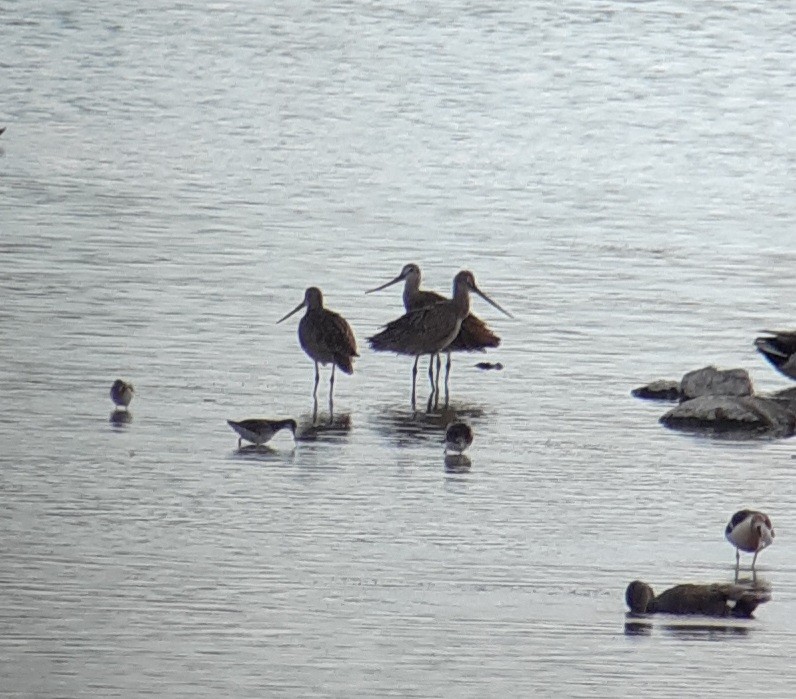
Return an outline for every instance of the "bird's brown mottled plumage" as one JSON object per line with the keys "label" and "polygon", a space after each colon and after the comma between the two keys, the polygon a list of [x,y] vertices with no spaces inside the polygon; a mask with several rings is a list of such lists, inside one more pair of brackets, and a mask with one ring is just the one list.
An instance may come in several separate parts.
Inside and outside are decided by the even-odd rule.
{"label": "bird's brown mottled plumage", "polygon": [[454,279],[453,297],[408,312],[399,318],[387,324],[384,330],[368,339],[372,348],[377,351],[391,351],[401,354],[416,356],[435,353],[446,349],[457,335],[464,319],[469,315],[469,292],[473,291],[499,310],[510,317],[512,316],[479,290],[471,272],[461,270]]}
{"label": "bird's brown mottled plumage", "polygon": [[[463,320],[457,335],[445,350],[449,352],[467,351],[465,352],[484,351],[488,348],[495,348],[499,346],[501,341],[499,337],[489,329],[485,322],[470,312]],[[382,286],[369,290],[370,292],[382,289],[404,280],[403,301],[406,312],[417,310],[447,300],[443,295],[433,291],[420,289],[421,277],[420,267],[413,263],[408,263],[397,277]]]}
{"label": "bird's brown mottled plumage", "polygon": [[675,586],[656,596],[651,587],[641,581],[637,580],[630,583],[626,590],[626,603],[633,613],[664,613],[685,615],[694,614],[722,617],[731,616],[749,618],[758,605],[771,599],[769,592],[763,588],[750,588],[732,584],[683,584]]}
{"label": "bird's brown mottled plumage", "polygon": [[[415,388],[418,358],[423,355],[434,355],[446,349],[458,334],[464,321],[469,315],[469,292],[472,291],[499,310],[510,317],[512,316],[478,289],[472,272],[462,270],[455,276],[453,284],[453,297],[424,306],[408,312],[399,318],[387,324],[382,331],[368,339],[371,348],[377,351],[389,351],[414,357],[412,393],[412,407],[415,407]],[[429,375],[433,395],[439,393],[435,389],[432,370],[430,364]]]}
{"label": "bird's brown mottled plumage", "polygon": [[324,365],[332,362],[345,373],[349,375],[353,373],[353,358],[358,356],[355,337],[347,321],[336,312],[323,308],[310,308],[299,323],[298,333],[301,346],[312,359]]}
{"label": "bird's brown mottled plumage", "polygon": [[280,323],[305,307],[306,311],[299,324],[298,333],[300,345],[305,352],[315,363],[315,381],[313,395],[315,399],[315,414],[317,414],[317,390],[319,379],[318,365],[332,363],[329,399],[330,414],[333,414],[333,395],[335,367],[339,367],[344,373],[353,374],[353,358],[358,356],[354,334],[348,322],[340,315],[324,307],[322,291],[316,287],[308,287],[305,292],[304,300],[295,308],[276,323]]}
{"label": "bird's brown mottled plumage", "polygon": [[298,334],[301,347],[312,360],[323,365],[332,363],[348,374],[353,374],[353,358],[358,356],[355,337],[349,324],[341,315],[324,307],[322,292],[316,286],[306,289],[304,301],[277,322],[280,323],[303,308],[307,309],[299,324]]}

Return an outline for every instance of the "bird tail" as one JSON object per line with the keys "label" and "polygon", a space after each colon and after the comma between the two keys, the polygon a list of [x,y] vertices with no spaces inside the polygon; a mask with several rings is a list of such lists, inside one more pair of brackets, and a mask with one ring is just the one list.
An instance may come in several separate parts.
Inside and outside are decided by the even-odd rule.
{"label": "bird tail", "polygon": [[352,356],[345,355],[341,354],[336,354],[334,357],[335,364],[340,370],[349,375],[353,374],[353,357],[358,355],[356,354]]}
{"label": "bird tail", "polygon": [[460,330],[458,334],[446,349],[446,351],[483,351],[489,348],[496,348],[500,345],[501,339],[494,333],[490,329],[483,321],[470,313],[463,321]]}

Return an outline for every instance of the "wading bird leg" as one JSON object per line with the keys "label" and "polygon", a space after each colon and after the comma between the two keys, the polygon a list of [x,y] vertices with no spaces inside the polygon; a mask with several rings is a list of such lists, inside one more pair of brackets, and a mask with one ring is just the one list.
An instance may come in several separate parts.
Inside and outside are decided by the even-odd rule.
{"label": "wading bird leg", "polygon": [[315,378],[313,394],[316,404],[317,402],[317,393],[319,382],[319,365],[317,361],[315,363]]}
{"label": "wading bird leg", "polygon": [[419,356],[416,356],[415,359],[412,372],[412,391],[411,398],[412,410],[415,411],[416,409],[416,383],[417,369],[419,358]]}
{"label": "wading bird leg", "polygon": [[445,406],[447,409],[449,402],[449,377],[451,366],[451,354],[449,351],[447,354],[446,370],[445,379]]}
{"label": "wading bird leg", "polygon": [[431,392],[430,392],[427,409],[427,413],[431,411],[432,402],[436,394],[434,383],[433,366],[433,355],[429,364],[428,376],[429,378]]}
{"label": "wading bird leg", "polygon": [[441,359],[439,353],[436,356],[436,374],[434,383],[434,387],[435,399],[434,405],[435,411],[438,407],[440,390],[439,392],[439,385],[441,369]]}
{"label": "wading bird leg", "polygon": [[330,425],[333,421],[333,393],[335,378],[335,364],[332,364],[332,369],[330,383],[329,403],[330,417]]}
{"label": "wading bird leg", "polygon": [[753,557],[753,559],[751,569],[754,574],[755,571],[755,567],[756,559],[760,550],[762,549],[758,548]]}
{"label": "wading bird leg", "polygon": [[739,577],[739,570],[740,556],[739,549],[736,548],[736,559],[735,578],[735,582],[737,582]]}

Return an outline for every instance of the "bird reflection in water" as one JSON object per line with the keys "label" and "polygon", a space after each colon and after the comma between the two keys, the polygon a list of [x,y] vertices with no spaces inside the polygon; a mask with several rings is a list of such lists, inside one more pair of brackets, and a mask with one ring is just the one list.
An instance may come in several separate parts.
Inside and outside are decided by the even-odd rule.
{"label": "bird reflection in water", "polygon": [[469,457],[463,454],[445,454],[444,459],[445,472],[452,474],[460,474],[469,472],[471,468],[472,463]]}
{"label": "bird reflection in water", "polygon": [[445,431],[448,425],[463,417],[476,420],[482,417],[484,413],[482,406],[467,405],[459,406],[455,409],[447,408],[439,412],[407,412],[394,408],[387,408],[374,416],[374,428],[389,439],[394,440],[397,446],[402,448],[416,446],[421,441],[443,442]]}
{"label": "bird reflection in water", "polygon": [[[735,623],[719,624],[685,622],[678,624],[659,624],[658,627],[664,631],[684,640],[697,640],[702,639],[719,640],[723,637],[728,638],[749,635],[752,627],[746,624]],[[652,636],[653,622],[626,621],[624,627],[624,634],[628,636]]]}
{"label": "bird reflection in water", "polygon": [[315,414],[303,418],[300,423],[296,436],[296,442],[319,441],[337,442],[342,438],[347,436],[351,429],[352,425],[351,417],[350,413],[337,414],[331,417],[328,422],[317,422]]}
{"label": "bird reflection in water", "polygon": [[120,428],[131,423],[133,420],[133,416],[131,412],[125,408],[126,409],[116,409],[111,412],[109,422],[116,427]]}

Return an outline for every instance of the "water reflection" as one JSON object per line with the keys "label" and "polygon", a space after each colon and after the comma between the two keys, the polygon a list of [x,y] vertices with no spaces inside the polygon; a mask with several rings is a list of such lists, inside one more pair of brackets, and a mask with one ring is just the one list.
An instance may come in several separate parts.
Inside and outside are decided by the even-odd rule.
{"label": "water reflection", "polygon": [[233,458],[248,461],[254,461],[273,464],[289,465],[295,462],[296,452],[297,451],[295,445],[287,449],[280,449],[276,447],[268,445],[261,445],[247,444],[235,450],[232,455]]}
{"label": "water reflection", "polygon": [[445,471],[449,473],[466,473],[470,471],[472,463],[469,457],[463,454],[447,454],[444,458]]}
{"label": "water reflection", "polygon": [[133,416],[131,412],[126,409],[116,409],[111,412],[109,419],[109,422],[116,427],[122,427],[133,422]]}
{"label": "water reflection", "polygon": [[[748,636],[753,626],[735,621],[723,624],[715,622],[705,623],[669,623],[657,624],[658,628],[671,635],[684,640],[697,640],[701,639],[716,640],[741,636]],[[652,636],[654,625],[652,621],[631,620],[624,623],[624,634],[628,636]],[[635,617],[630,612],[627,617]]]}
{"label": "water reflection", "polygon": [[351,429],[352,425],[350,413],[344,413],[335,416],[331,416],[328,421],[317,422],[314,414],[311,416],[305,416],[299,420],[299,426],[296,436],[296,441],[339,441],[340,438],[347,436]]}
{"label": "water reflection", "polygon": [[406,447],[416,445],[418,441],[439,441],[440,449],[444,448],[444,432],[448,425],[464,417],[475,419],[481,418],[484,414],[484,407],[472,405],[457,405],[459,406],[443,408],[439,411],[421,412],[407,412],[393,407],[384,409],[381,413],[375,415],[373,421],[375,430],[393,442],[399,447]]}

